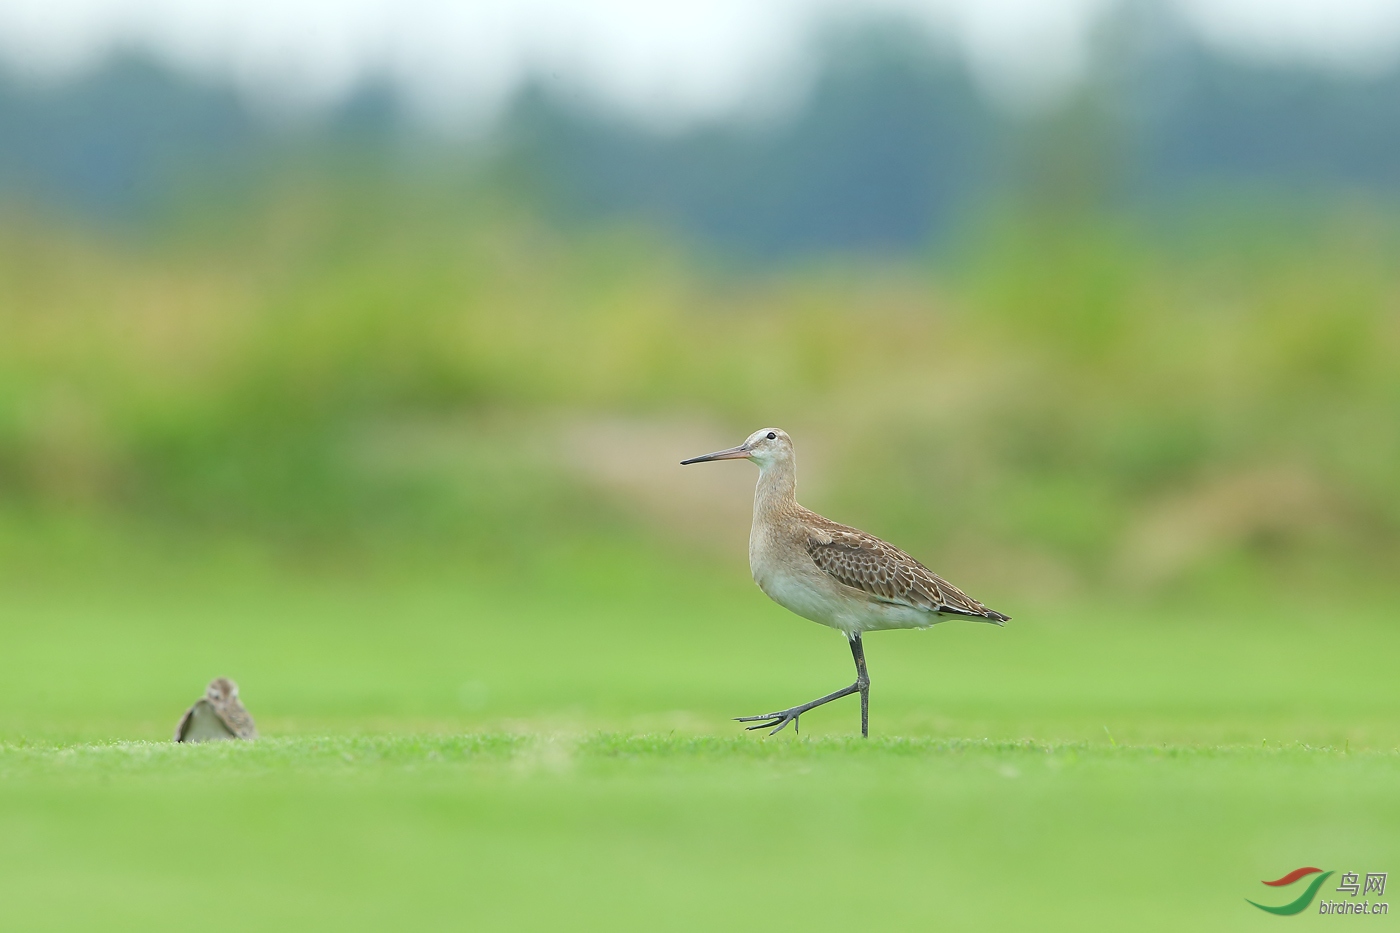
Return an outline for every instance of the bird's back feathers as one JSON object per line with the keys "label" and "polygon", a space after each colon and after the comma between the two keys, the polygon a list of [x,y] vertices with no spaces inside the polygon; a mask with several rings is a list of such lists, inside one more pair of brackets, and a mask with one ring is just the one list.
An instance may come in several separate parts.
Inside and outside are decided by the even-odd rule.
{"label": "bird's back feathers", "polygon": [[933,613],[955,615],[1001,624],[1010,619],[975,600],[898,548],[868,533],[837,523],[804,509],[803,518],[808,526],[807,551],[816,566],[840,583],[861,591],[876,599]]}

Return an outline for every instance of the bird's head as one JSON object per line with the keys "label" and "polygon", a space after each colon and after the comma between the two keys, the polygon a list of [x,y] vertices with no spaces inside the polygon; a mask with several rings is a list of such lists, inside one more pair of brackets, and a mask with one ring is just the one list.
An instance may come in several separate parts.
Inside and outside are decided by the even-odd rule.
{"label": "bird's head", "polygon": [[682,461],[682,465],[719,460],[746,459],[756,464],[763,470],[779,463],[791,462],[794,457],[793,445],[788,434],[779,428],[763,428],[750,435],[744,443],[735,447],[692,458]]}
{"label": "bird's head", "polygon": [[238,697],[238,686],[228,678],[220,677],[210,682],[206,690],[206,698],[213,702],[224,702]]}

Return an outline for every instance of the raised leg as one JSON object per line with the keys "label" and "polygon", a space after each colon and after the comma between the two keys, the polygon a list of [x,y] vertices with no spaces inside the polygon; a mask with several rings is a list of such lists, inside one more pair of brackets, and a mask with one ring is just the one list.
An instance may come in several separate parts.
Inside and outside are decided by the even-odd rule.
{"label": "raised leg", "polygon": [[861,715],[862,737],[868,737],[868,711],[869,681],[860,634],[850,636],[850,644],[858,675],[856,682],[851,685],[807,703],[784,710],[756,716],[738,717],[735,721],[757,723],[745,728],[749,731],[771,727],[770,736],[779,732],[791,723],[796,731],[800,731],[799,718],[803,713],[837,699],[859,692],[861,696]]}

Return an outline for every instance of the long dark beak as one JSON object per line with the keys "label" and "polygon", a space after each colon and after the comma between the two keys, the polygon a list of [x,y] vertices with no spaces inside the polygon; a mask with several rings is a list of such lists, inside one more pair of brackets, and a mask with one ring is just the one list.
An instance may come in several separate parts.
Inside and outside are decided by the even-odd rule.
{"label": "long dark beak", "polygon": [[681,465],[712,461],[738,459],[746,459],[751,452],[745,445],[735,447],[681,461]]}

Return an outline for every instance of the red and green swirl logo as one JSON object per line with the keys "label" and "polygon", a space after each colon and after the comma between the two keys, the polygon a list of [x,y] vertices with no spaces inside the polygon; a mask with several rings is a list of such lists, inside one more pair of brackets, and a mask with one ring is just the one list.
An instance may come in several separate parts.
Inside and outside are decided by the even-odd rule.
{"label": "red and green swirl logo", "polygon": [[1264,911],[1279,915],[1296,915],[1309,907],[1323,883],[1334,872],[1312,867],[1300,867],[1275,880],[1261,882],[1269,887],[1282,887],[1291,885],[1308,875],[1316,875],[1301,894],[1295,900],[1280,906],[1270,906],[1246,899],[1248,903]]}

